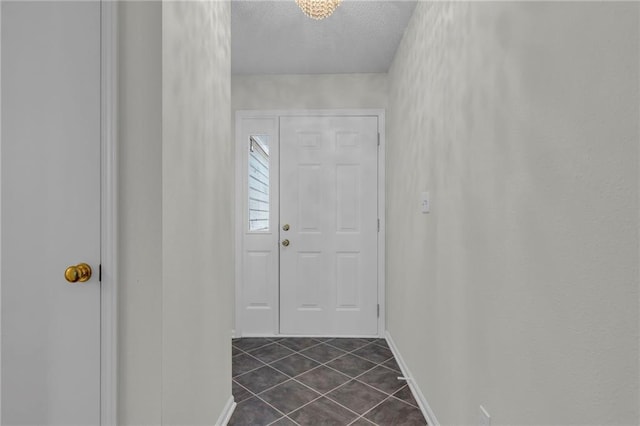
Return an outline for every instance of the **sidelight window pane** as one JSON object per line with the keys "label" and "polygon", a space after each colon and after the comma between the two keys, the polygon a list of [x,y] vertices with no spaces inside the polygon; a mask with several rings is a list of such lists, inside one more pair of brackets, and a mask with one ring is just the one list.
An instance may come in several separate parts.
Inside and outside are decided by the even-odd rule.
{"label": "sidelight window pane", "polygon": [[269,231],[269,215],[270,211],[269,196],[269,137],[262,135],[251,135],[249,139],[248,195],[249,219],[249,231]]}

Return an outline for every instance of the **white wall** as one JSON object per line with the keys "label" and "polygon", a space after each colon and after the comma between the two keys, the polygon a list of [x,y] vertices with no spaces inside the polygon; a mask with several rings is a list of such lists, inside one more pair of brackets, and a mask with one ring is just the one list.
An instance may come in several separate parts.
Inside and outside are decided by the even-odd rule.
{"label": "white wall", "polygon": [[163,305],[163,422],[167,424],[214,424],[231,395],[231,348],[233,269],[233,162],[230,139],[230,4],[222,1],[190,1],[186,2],[163,2]]}
{"label": "white wall", "polygon": [[231,352],[230,343],[233,275],[232,254],[231,177],[233,173],[229,141],[230,117],[229,2],[142,2],[120,2],[120,140],[120,230],[119,419],[119,424],[214,424],[231,395]]}
{"label": "white wall", "polygon": [[[475,2],[419,3],[389,73],[387,251],[388,329],[441,424],[477,424],[480,403],[488,409],[494,424],[638,424],[638,220],[639,15],[637,3]],[[432,195],[432,212],[427,216],[419,213],[418,193],[428,190]]]}
{"label": "white wall", "polygon": [[162,6],[160,2],[143,1],[139,2],[128,1],[119,3],[119,164],[119,272],[118,401],[119,425],[161,424],[161,374],[162,316],[162,71]]}
{"label": "white wall", "polygon": [[232,111],[249,109],[330,109],[353,108],[386,108],[387,102],[387,74],[325,74],[323,75],[268,75],[232,76],[231,103]]}

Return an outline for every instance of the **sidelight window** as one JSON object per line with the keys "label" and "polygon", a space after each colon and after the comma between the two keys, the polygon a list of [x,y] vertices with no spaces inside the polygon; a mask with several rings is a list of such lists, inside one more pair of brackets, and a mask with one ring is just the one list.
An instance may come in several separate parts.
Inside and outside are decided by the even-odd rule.
{"label": "sidelight window", "polygon": [[269,226],[270,202],[269,197],[269,137],[264,135],[253,135],[249,137],[249,152],[248,183],[249,231],[269,231]]}

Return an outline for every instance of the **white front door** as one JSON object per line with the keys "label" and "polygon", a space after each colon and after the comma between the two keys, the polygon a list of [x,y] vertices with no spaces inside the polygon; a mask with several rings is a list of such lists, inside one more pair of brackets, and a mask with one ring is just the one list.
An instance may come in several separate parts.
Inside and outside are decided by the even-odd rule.
{"label": "white front door", "polygon": [[[100,420],[100,90],[100,5],[99,1],[65,2],[1,1],[1,14],[1,190],[1,420],[2,424],[81,425],[99,424]],[[87,262],[93,270],[91,278],[85,282],[70,283],[65,278],[65,268]]]}
{"label": "white front door", "polygon": [[378,178],[377,172],[378,134],[377,117],[280,117],[280,333],[285,334],[318,335],[377,335],[378,282],[377,278]]}

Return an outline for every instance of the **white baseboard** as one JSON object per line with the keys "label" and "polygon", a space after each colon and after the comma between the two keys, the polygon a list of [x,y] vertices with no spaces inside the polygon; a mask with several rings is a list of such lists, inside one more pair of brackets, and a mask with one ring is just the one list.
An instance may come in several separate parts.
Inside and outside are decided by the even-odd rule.
{"label": "white baseboard", "polygon": [[421,390],[415,382],[412,375],[393,340],[388,330],[386,333],[386,339],[389,346],[409,386],[411,391],[428,423],[429,426],[440,426],[440,425]]}
{"label": "white baseboard", "polygon": [[218,419],[215,424],[217,426],[226,426],[228,423],[234,411],[237,404],[235,402],[233,396],[230,396]]}

